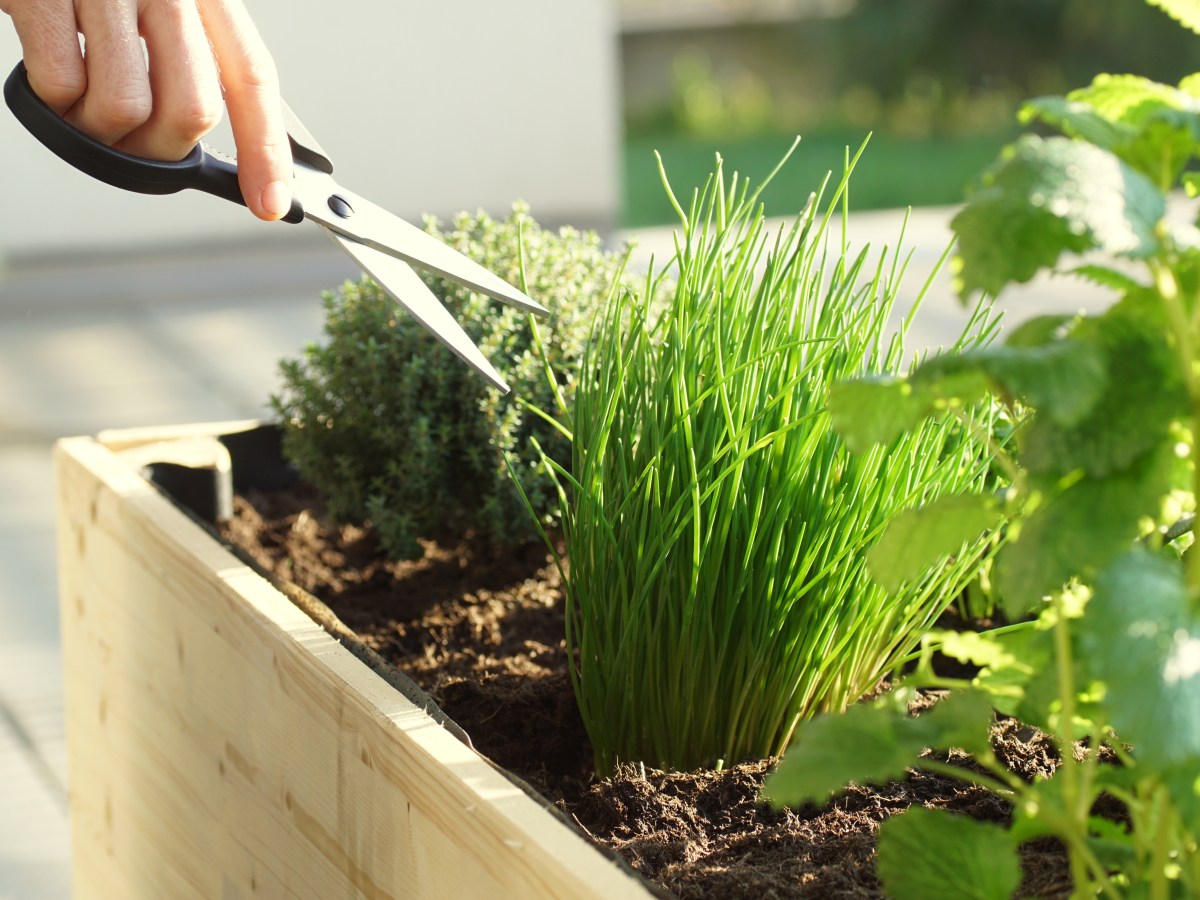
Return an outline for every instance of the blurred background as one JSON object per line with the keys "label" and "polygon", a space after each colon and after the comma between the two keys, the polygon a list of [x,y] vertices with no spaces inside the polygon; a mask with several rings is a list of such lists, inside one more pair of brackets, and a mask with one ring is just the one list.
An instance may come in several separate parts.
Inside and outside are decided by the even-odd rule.
{"label": "blurred background", "polygon": [[[660,151],[675,189],[685,192],[702,182],[719,150],[730,168],[761,179],[800,134],[802,146],[764,196],[768,215],[791,216],[850,149],[874,134],[851,185],[851,241],[891,243],[909,205],[914,290],[948,244],[948,223],[967,183],[1016,132],[1015,112],[1022,98],[1080,87],[1101,71],[1131,72],[1170,82],[1200,69],[1200,41],[1140,0],[578,0],[449,0],[426,4],[344,0],[307,19],[295,1],[246,0],[276,59],[287,99],[333,157],[345,184],[409,219],[483,208],[498,216],[522,198],[541,222],[596,228],[614,244],[636,240],[641,256],[669,254],[671,218],[653,152]],[[259,417],[276,382],[276,362],[321,336],[320,294],[358,273],[314,228],[260,223],[231,205],[203,196],[143,197],[115,190],[81,175],[45,152],[4,109],[0,113],[0,900],[37,900],[69,896],[66,770],[55,576],[55,517],[51,446],[58,437],[113,428]],[[933,347],[955,333],[963,320],[943,276],[925,304],[923,342]],[[1032,285],[1037,310],[1080,308],[1102,301],[1070,282]],[[12,28],[0,20],[0,73],[21,56]],[[232,151],[227,127],[211,143]]]}
{"label": "blurred background", "polygon": [[827,170],[839,169],[846,145],[857,148],[869,132],[874,136],[852,183],[851,207],[859,210],[958,203],[968,182],[1016,132],[1015,112],[1023,99],[1082,87],[1098,72],[1132,72],[1172,84],[1198,69],[1200,40],[1140,0],[660,0],[619,0],[622,139],[622,223],[633,226],[669,220],[651,151],[660,150],[672,180],[690,186],[708,172],[715,149],[742,172],[766,173],[797,134],[804,136],[800,149],[766,197],[768,213],[787,214]]}

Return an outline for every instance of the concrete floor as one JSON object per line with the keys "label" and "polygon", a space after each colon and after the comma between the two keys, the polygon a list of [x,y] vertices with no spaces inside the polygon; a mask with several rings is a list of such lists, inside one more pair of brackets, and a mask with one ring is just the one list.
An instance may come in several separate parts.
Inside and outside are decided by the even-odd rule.
{"label": "concrete floor", "polygon": [[[205,248],[119,259],[29,261],[0,272],[0,623],[0,900],[58,900],[69,896],[68,806],[56,596],[54,497],[50,453],[55,438],[109,428],[248,418],[266,414],[265,401],[276,385],[275,363],[321,335],[320,292],[358,274],[331,243],[313,235],[284,244]],[[913,253],[901,307],[912,297],[948,243],[950,209],[918,210],[909,222],[906,245]],[[950,296],[949,277],[944,273],[934,284],[911,338],[914,349],[946,344],[959,332],[966,317]],[[1064,280],[1041,282],[1006,299],[1016,321],[1030,313],[1098,306],[1104,299],[1097,292]],[[894,246],[902,221],[899,213],[868,213],[852,217],[849,236],[853,245]],[[635,260],[670,257],[670,229],[654,229],[628,236],[640,245]]]}

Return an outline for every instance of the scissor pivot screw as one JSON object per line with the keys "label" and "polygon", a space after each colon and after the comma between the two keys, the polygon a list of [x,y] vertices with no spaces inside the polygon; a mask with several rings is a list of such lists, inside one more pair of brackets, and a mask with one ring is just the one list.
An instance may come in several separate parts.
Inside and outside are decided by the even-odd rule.
{"label": "scissor pivot screw", "polygon": [[353,207],[347,200],[338,194],[334,194],[329,196],[327,203],[330,209],[337,215],[343,218],[350,218],[354,213]]}

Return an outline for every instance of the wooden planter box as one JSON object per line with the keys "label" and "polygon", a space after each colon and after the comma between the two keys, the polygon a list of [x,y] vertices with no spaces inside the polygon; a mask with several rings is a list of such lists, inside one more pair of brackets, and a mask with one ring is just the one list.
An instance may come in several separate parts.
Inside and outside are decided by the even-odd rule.
{"label": "wooden planter box", "polygon": [[146,462],[205,445],[187,439],[245,429],[245,424],[120,432],[60,441],[56,448],[59,508],[59,576],[65,680],[74,897],[85,898],[348,898],[606,898],[651,896],[644,884],[607,858],[350,651],[266,580],[246,566],[139,474]]}

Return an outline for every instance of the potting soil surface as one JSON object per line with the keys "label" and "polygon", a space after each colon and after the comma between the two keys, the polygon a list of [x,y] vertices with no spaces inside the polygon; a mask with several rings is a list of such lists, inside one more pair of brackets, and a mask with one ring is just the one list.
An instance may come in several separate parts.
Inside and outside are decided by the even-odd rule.
{"label": "potting soil surface", "polygon": [[[915,769],[905,780],[876,787],[853,787],[821,808],[772,809],[757,800],[771,760],[750,761],[720,770],[673,774],[630,765],[608,780],[594,778],[590,748],[568,679],[560,576],[543,546],[500,555],[466,541],[427,541],[423,558],[397,564],[382,559],[369,529],[331,523],[322,515],[316,495],[303,489],[273,494],[255,493],[236,499],[234,520],[222,527],[221,536],[276,578],[292,582],[320,599],[365,642],[420,685],[469,736],[477,750],[536,788],[594,841],[615,851],[646,879],[679,898],[884,898],[874,872],[875,835],[881,821],[917,803],[1000,823],[1009,821],[1012,806],[989,791]],[[1052,774],[1057,764],[1056,748],[1046,736],[1011,719],[998,719],[991,735],[999,758],[1025,779]],[[1048,898],[1068,897],[1071,886],[1064,851],[1054,839],[1041,839],[1022,846],[1025,877],[1018,895]]]}

